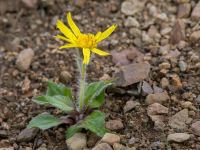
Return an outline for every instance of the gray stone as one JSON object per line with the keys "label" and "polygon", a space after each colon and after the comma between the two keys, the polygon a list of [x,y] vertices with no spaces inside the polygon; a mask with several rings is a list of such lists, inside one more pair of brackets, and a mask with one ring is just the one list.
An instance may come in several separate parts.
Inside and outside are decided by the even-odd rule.
{"label": "gray stone", "polygon": [[141,105],[139,104],[141,103],[131,100],[130,100],[126,102],[126,104],[123,109],[124,110],[124,114],[125,113]]}
{"label": "gray stone", "polygon": [[17,137],[16,141],[17,139],[17,142],[27,142],[31,140],[38,134],[39,130],[39,128],[29,128],[31,129],[27,128],[25,129],[21,132],[20,133]]}
{"label": "gray stone", "polygon": [[126,15],[133,15],[138,12],[142,10],[144,8],[146,0],[127,0],[123,2],[121,6],[121,10],[123,14],[124,13]]}
{"label": "gray stone", "polygon": [[8,137],[8,134],[6,130],[0,130],[0,136],[1,138],[5,138]]}
{"label": "gray stone", "polygon": [[182,3],[184,4],[180,4],[178,8],[178,11],[177,16],[180,18],[185,18],[189,16],[191,11],[191,4],[189,3]]}
{"label": "gray stone", "polygon": [[168,135],[167,140],[167,141],[171,141],[180,143],[185,141],[189,139],[190,139],[190,135],[186,133],[175,133]]}
{"label": "gray stone", "polygon": [[100,143],[102,144],[99,144],[93,148],[91,149],[94,150],[113,150],[109,144],[105,143]]}
{"label": "gray stone", "polygon": [[34,51],[32,49],[28,48],[29,49],[26,49],[20,52],[18,56],[16,61],[16,65],[19,70],[24,71],[28,69],[29,69],[31,62],[34,56]]}
{"label": "gray stone", "polygon": [[83,150],[86,146],[86,135],[82,133],[77,133],[75,134],[70,138],[66,140],[66,143],[69,150]]}
{"label": "gray stone", "polygon": [[139,22],[134,18],[129,16],[125,21],[124,24],[126,27],[139,27]]}
{"label": "gray stone", "polygon": [[181,71],[183,72],[187,70],[187,63],[183,61],[179,61],[179,66]]}
{"label": "gray stone", "polygon": [[180,111],[174,115],[169,119],[169,123],[170,127],[178,129],[182,129],[186,128],[186,123],[188,119],[188,109],[184,109]]}
{"label": "gray stone", "polygon": [[115,143],[119,143],[120,141],[120,137],[118,135],[110,133],[106,133],[101,140],[102,143],[107,143],[111,145],[113,145]]}

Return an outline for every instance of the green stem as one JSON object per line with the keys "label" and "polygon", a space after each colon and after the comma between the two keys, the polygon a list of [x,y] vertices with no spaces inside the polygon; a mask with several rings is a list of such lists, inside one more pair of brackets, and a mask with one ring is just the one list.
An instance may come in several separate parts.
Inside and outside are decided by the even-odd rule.
{"label": "green stem", "polygon": [[83,64],[81,66],[81,74],[80,85],[80,89],[79,93],[80,91],[79,96],[79,106],[80,110],[83,110],[84,106],[84,101],[85,91],[86,81],[85,83],[86,73],[86,66],[87,65]]}
{"label": "green stem", "polygon": [[79,88],[79,109],[80,111],[84,109],[84,100],[85,92],[86,80],[85,82],[86,76],[86,69],[87,65],[86,65],[81,62],[82,60],[81,61],[81,56],[79,51],[77,51],[77,61],[78,69],[80,73]]}

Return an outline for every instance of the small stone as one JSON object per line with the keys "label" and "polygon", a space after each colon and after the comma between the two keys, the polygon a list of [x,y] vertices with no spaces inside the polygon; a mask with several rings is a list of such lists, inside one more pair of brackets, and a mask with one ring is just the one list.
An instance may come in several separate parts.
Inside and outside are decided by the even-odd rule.
{"label": "small stone", "polygon": [[186,128],[186,122],[188,119],[188,109],[184,109],[180,111],[174,115],[169,119],[169,124],[171,128],[179,129],[183,129]]}
{"label": "small stone", "polygon": [[200,0],[195,6],[195,7],[192,12],[191,17],[196,20],[200,19]]}
{"label": "small stone", "polygon": [[153,88],[154,94],[158,93],[162,93],[163,91],[163,89],[155,85],[153,85]]}
{"label": "small stone", "polygon": [[28,77],[25,77],[25,78],[22,84],[22,92],[28,92],[30,88],[30,84],[31,82]]}
{"label": "small stone", "polygon": [[31,8],[35,8],[38,2],[38,0],[22,0],[22,2],[27,6],[25,7]]}
{"label": "small stone", "polygon": [[64,83],[67,83],[71,81],[72,77],[72,75],[67,71],[62,71],[60,74],[60,81]]}
{"label": "small stone", "polygon": [[125,21],[124,24],[126,27],[139,27],[139,22],[134,18],[129,16]]}
{"label": "small stone", "polygon": [[185,26],[183,21],[179,19],[175,22],[175,23],[171,32],[170,41],[170,43],[174,45],[179,43],[180,41],[185,39]]}
{"label": "small stone", "polygon": [[127,150],[127,148],[123,145],[118,143],[114,143],[113,146],[113,150]]}
{"label": "small stone", "polygon": [[75,1],[75,5],[81,7],[85,6],[86,0],[75,0],[74,3]]}
{"label": "small stone", "polygon": [[196,30],[198,31],[194,31],[191,35],[190,38],[192,42],[196,42],[196,41],[200,40],[200,30]]}
{"label": "small stone", "polygon": [[151,37],[149,37],[149,36],[146,32],[142,32],[142,41],[147,45],[153,43],[153,41]]}
{"label": "small stone", "polygon": [[190,139],[190,135],[186,133],[175,133],[168,135],[167,140],[168,141],[176,142],[180,143],[185,141],[189,139]]}
{"label": "small stone", "polygon": [[161,87],[164,88],[168,87],[169,85],[169,80],[166,78],[162,78],[161,81]]}
{"label": "small stone", "polygon": [[177,88],[181,88],[182,86],[182,84],[180,78],[177,74],[173,74],[175,75],[172,75],[172,84]]}
{"label": "small stone", "polygon": [[128,65],[129,64],[133,62],[142,62],[143,60],[144,54],[140,52],[137,48],[133,47],[130,48],[125,50],[124,50],[120,52],[112,51],[111,54],[113,58],[112,61],[118,66]]}
{"label": "small stone", "polygon": [[159,103],[162,104],[168,101],[169,99],[169,94],[168,96],[167,92],[163,92],[161,93],[149,94],[146,98],[145,103],[148,105],[155,103]]}
{"label": "small stone", "polygon": [[101,142],[111,144],[109,145],[113,145],[115,143],[119,143],[120,141],[120,137],[118,135],[109,133],[106,133],[101,140]]}
{"label": "small stone", "polygon": [[156,19],[160,21],[167,21],[168,19],[168,18],[166,14],[167,13],[159,13],[156,15]]}
{"label": "small stone", "polygon": [[158,103],[152,103],[154,104],[149,105],[147,109],[147,112],[148,116],[156,115],[163,114],[167,114],[168,112],[168,108]]}
{"label": "small stone", "polygon": [[141,103],[131,100],[130,100],[126,102],[126,104],[123,109],[124,110],[124,114],[125,113],[141,105],[139,104]]}
{"label": "small stone", "polygon": [[171,51],[166,55],[163,57],[166,59],[171,59],[169,60],[177,59],[181,54],[181,52],[176,49],[176,50]]}
{"label": "small stone", "polygon": [[31,140],[38,134],[39,130],[38,128],[29,128],[31,129],[27,128],[25,129],[22,131],[21,131],[19,135],[18,135],[16,140],[18,141],[16,142],[27,142]]}
{"label": "small stone", "polygon": [[18,69],[22,71],[24,71],[28,69],[29,69],[31,62],[34,56],[34,51],[32,49],[28,48],[29,49],[26,49],[20,52],[17,58],[16,63]]}
{"label": "small stone", "polygon": [[200,121],[195,121],[197,122],[194,122],[191,126],[192,129],[194,134],[198,136],[200,136]]}
{"label": "small stone", "polygon": [[145,0],[126,0],[128,1],[124,1],[121,6],[121,10],[123,14],[124,13],[126,15],[133,15],[138,12],[142,10],[144,8],[145,4]]}
{"label": "small stone", "polygon": [[6,130],[0,130],[0,136],[1,138],[5,138],[8,137],[8,134]]}
{"label": "small stone", "polygon": [[106,122],[106,128],[112,130],[119,130],[124,128],[124,126],[121,120],[110,120]]}
{"label": "small stone", "polygon": [[121,67],[119,72],[115,74],[115,78],[116,76],[119,80],[117,81],[117,85],[120,86],[125,87],[132,84],[142,81],[148,77],[150,70],[150,64],[149,64],[145,62],[140,62],[142,63],[134,63],[129,65],[123,66]]}
{"label": "small stone", "polygon": [[162,62],[164,63],[159,64],[159,68],[162,69],[169,69],[171,67],[170,63],[166,62]]}
{"label": "small stone", "polygon": [[182,72],[186,71],[187,69],[187,63],[183,61],[179,61],[179,67]]}
{"label": "small stone", "polygon": [[8,147],[6,148],[0,148],[0,150],[14,150],[14,147]]}
{"label": "small stone", "polygon": [[113,150],[109,144],[105,143],[101,143],[99,144],[93,148],[91,149],[94,150]]}
{"label": "small stone", "polygon": [[153,92],[153,90],[149,83],[145,81],[143,81],[142,86],[142,91],[143,95],[152,94]]}
{"label": "small stone", "polygon": [[198,95],[196,99],[196,101],[199,105],[200,103],[200,95]]}
{"label": "small stone", "polygon": [[75,134],[70,138],[66,140],[66,143],[69,150],[81,150],[85,148],[86,146],[86,135],[82,133],[77,133]]}
{"label": "small stone", "polygon": [[182,107],[188,109],[192,109],[193,107],[193,103],[189,101],[184,101],[186,102],[182,102],[181,105]]}
{"label": "small stone", "polygon": [[177,16],[180,18],[184,18],[189,17],[191,9],[191,4],[189,3],[182,3],[184,4],[180,4],[178,8],[178,12]]}

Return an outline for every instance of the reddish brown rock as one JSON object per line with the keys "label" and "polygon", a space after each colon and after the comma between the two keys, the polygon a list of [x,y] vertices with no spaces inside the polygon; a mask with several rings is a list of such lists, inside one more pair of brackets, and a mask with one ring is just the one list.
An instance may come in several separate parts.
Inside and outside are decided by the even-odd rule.
{"label": "reddish brown rock", "polygon": [[117,85],[120,86],[125,87],[132,84],[142,81],[147,78],[148,78],[148,77],[150,70],[150,64],[143,62],[139,63],[134,63],[129,65],[123,66],[121,67],[119,72],[115,74],[115,76],[118,80],[117,81]]}
{"label": "reddish brown rock", "polygon": [[139,50],[134,47],[131,48],[126,50],[120,51],[122,52],[112,51],[111,54],[113,58],[113,62],[117,65],[121,66],[123,65],[127,65],[133,62],[141,62],[143,60],[144,54],[139,51]]}
{"label": "reddish brown rock", "polygon": [[178,11],[177,16],[180,18],[185,18],[189,16],[191,11],[191,4],[189,3],[182,3],[184,4],[180,4],[178,8]]}
{"label": "reddish brown rock", "polygon": [[194,132],[194,134],[198,135],[199,137],[200,135],[200,121],[197,121],[191,125],[191,127]]}
{"label": "reddish brown rock", "polygon": [[196,5],[192,12],[191,16],[193,20],[194,19],[196,20],[200,19],[200,0]]}
{"label": "reddish brown rock", "polygon": [[117,130],[125,128],[124,127],[124,126],[121,120],[108,120],[110,121],[106,122],[106,128],[112,130]]}
{"label": "reddish brown rock", "polygon": [[185,39],[185,26],[183,21],[179,19],[175,22],[175,23],[171,32],[170,39],[170,43],[176,45],[174,44],[178,44],[180,41]]}

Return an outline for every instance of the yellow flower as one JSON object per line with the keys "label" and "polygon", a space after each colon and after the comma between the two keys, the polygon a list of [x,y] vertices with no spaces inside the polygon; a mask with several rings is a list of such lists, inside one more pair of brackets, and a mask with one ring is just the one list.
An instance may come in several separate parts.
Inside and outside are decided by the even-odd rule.
{"label": "yellow flower", "polygon": [[72,13],[67,13],[67,20],[70,28],[69,28],[60,20],[58,20],[56,25],[58,29],[62,32],[64,36],[60,35],[56,35],[55,37],[62,40],[67,41],[68,43],[58,48],[60,49],[69,48],[73,48],[77,47],[78,48],[82,48],[84,58],[83,61],[84,64],[88,64],[90,59],[90,53],[92,52],[102,56],[106,56],[110,54],[97,48],[98,43],[105,39],[106,38],[116,29],[116,25],[113,25],[103,32],[99,32],[95,35],[91,34],[83,34],[77,26],[72,19],[71,14]]}

